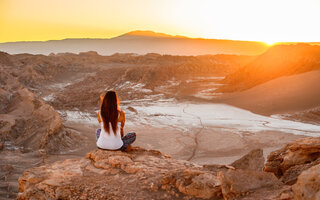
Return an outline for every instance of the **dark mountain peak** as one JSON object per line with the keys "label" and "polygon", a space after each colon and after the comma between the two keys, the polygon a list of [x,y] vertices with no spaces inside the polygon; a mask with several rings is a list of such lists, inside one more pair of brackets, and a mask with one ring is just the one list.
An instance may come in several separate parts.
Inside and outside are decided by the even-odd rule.
{"label": "dark mountain peak", "polygon": [[189,38],[184,36],[179,36],[175,35],[175,36],[163,33],[153,32],[155,31],[143,30],[134,30],[136,31],[132,31],[124,34],[118,37],[131,36],[137,37],[135,36],[142,37],[149,37],[166,38]]}

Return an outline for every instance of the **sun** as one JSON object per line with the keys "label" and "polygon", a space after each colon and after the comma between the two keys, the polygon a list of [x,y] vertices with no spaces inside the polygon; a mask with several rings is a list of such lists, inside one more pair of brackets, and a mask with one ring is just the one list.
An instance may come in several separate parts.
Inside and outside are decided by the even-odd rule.
{"label": "sun", "polygon": [[278,41],[274,39],[264,39],[263,42],[269,46],[271,46],[279,42],[280,41]]}
{"label": "sun", "polygon": [[268,41],[264,40],[263,42],[269,46],[271,46],[275,44],[275,42],[273,41]]}

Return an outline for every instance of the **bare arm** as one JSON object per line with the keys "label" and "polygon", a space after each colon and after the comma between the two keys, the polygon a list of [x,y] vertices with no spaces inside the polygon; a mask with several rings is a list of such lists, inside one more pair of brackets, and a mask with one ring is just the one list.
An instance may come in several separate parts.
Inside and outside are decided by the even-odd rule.
{"label": "bare arm", "polygon": [[119,122],[121,123],[120,129],[121,137],[125,136],[124,135],[124,131],[125,121],[126,120],[125,117],[125,113],[122,109],[120,112]]}
{"label": "bare arm", "polygon": [[99,122],[100,123],[101,123],[100,112],[97,112],[97,118]]}
{"label": "bare arm", "polygon": [[[100,115],[100,111],[98,111],[97,114],[97,118],[100,124],[102,121]],[[101,106],[104,98],[103,94],[100,94],[100,106]]]}

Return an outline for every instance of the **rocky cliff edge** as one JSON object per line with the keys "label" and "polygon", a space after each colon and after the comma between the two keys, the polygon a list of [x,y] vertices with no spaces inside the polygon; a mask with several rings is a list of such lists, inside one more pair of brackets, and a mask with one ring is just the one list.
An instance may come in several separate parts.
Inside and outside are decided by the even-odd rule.
{"label": "rocky cliff edge", "polygon": [[318,200],[320,196],[320,138],[304,138],[291,143],[270,154],[263,171],[264,160],[262,150],[254,150],[230,165],[207,165],[201,166],[187,161],[173,159],[156,150],[146,150],[135,146],[130,153],[117,151],[95,150],[87,153],[86,158],[65,160],[27,170],[19,179],[19,192],[18,199],[224,199],[228,200],[233,199],[305,199]]}

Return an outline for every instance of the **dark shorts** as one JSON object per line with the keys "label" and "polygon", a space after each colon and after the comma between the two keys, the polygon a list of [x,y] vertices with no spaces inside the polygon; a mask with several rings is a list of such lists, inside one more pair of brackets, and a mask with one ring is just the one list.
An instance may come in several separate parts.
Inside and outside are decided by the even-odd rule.
{"label": "dark shorts", "polygon": [[[125,136],[121,138],[123,142],[123,146],[119,149],[122,151],[126,150],[129,146],[131,144],[135,141],[136,137],[136,133],[132,132],[125,135]],[[101,129],[97,129],[96,132],[96,139],[97,141],[100,136],[101,130]]]}

